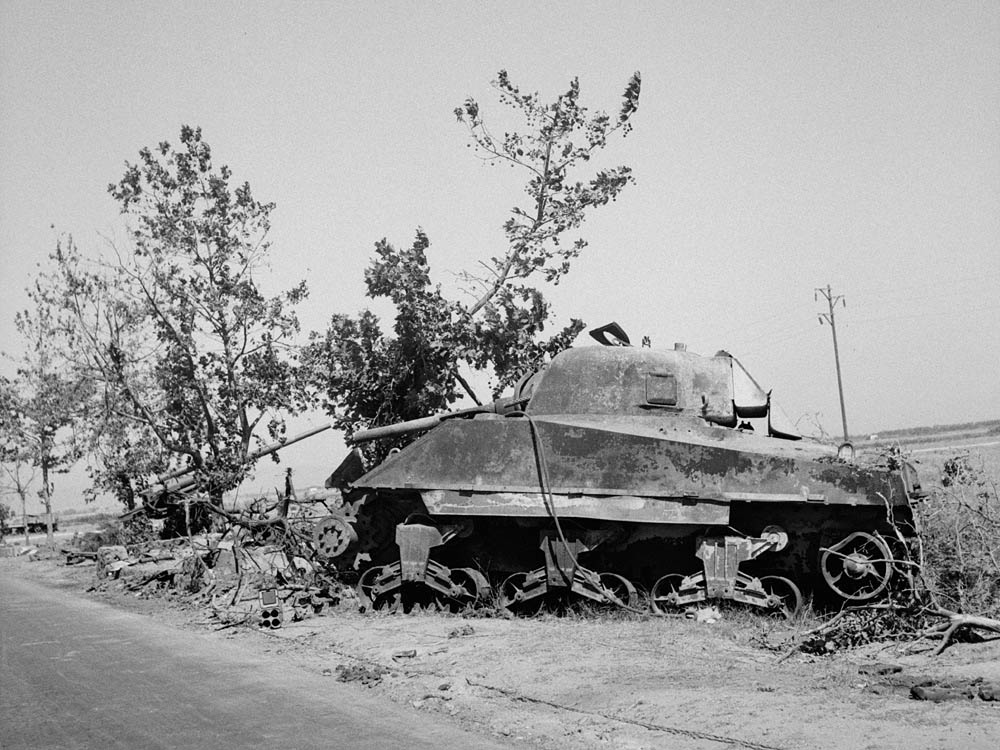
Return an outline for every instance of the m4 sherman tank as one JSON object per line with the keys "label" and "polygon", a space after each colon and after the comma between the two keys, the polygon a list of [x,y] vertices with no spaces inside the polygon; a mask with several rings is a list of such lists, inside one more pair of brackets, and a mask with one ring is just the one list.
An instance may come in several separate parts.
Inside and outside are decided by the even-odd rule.
{"label": "m4 sherman tank", "polygon": [[909,499],[920,490],[915,471],[905,463],[867,468],[854,463],[850,445],[837,449],[800,437],[772,405],[770,397],[728,352],[702,357],[677,344],[673,350],[632,347],[617,324],[590,332],[603,346],[572,348],[557,355],[547,367],[522,379],[511,396],[487,406],[355,433],[355,444],[418,430],[427,433],[365,473],[354,455],[330,480],[345,487],[349,517],[330,520],[317,539],[331,557],[367,560],[358,590],[375,607],[430,603],[458,606],[474,603],[494,590],[503,605],[515,611],[535,612],[544,602],[573,596],[611,605],[638,606],[637,587],[647,589],[652,610],[664,613],[709,599],[729,599],[771,610],[790,612],[802,602],[802,593],[858,603],[882,597],[902,574],[907,540],[913,533]]}

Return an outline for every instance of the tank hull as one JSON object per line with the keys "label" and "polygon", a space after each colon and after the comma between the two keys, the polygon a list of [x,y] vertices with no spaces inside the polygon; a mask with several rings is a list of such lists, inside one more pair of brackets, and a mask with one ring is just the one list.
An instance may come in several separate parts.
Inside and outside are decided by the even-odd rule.
{"label": "tank hull", "polygon": [[467,536],[441,549],[439,555],[449,562],[477,565],[499,579],[522,568],[538,555],[539,537],[558,520],[573,533],[601,537],[590,558],[594,565],[619,572],[647,586],[666,571],[695,569],[697,538],[732,528],[751,537],[776,524],[787,530],[790,544],[782,553],[748,564],[748,569],[788,575],[806,591],[817,590],[819,550],[858,530],[894,534],[886,510],[905,528],[910,524],[907,491],[901,474],[838,461],[833,448],[810,442],[786,442],[677,417],[654,424],[644,417],[552,416],[526,418],[480,415],[473,419],[448,420],[353,483],[397,523],[413,513],[425,514],[440,524],[464,524]]}
{"label": "tank hull", "polygon": [[917,480],[907,465],[865,466],[841,458],[833,447],[801,438],[773,406],[770,395],[725,351],[706,358],[681,348],[670,351],[619,347],[566,350],[506,399],[491,406],[370,431],[365,440],[430,428],[428,432],[350,483],[353,494],[363,499],[359,516],[364,526],[383,530],[365,551],[378,574],[362,575],[361,592],[376,599],[421,582],[448,596],[482,592],[462,570],[484,572],[514,606],[556,592],[570,592],[597,601],[634,600],[634,582],[650,588],[654,609],[722,597],[774,609],[801,600],[801,589],[866,602],[886,593],[913,529],[909,501]]}
{"label": "tank hull", "polygon": [[908,497],[900,475],[837,461],[834,451],[818,444],[787,443],[680,418],[658,426],[645,419],[553,416],[524,419],[484,415],[470,420],[449,420],[354,482],[354,486],[371,490],[405,489],[419,492],[429,512],[444,515],[546,516],[551,514],[542,497],[542,465],[557,514],[567,517],[654,523],[727,524],[732,503],[778,503],[855,506],[905,505]]}

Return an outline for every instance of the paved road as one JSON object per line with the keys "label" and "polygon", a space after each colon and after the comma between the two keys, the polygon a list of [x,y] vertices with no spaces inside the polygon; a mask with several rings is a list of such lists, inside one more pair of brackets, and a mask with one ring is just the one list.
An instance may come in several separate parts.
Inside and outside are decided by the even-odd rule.
{"label": "paved road", "polygon": [[13,578],[6,570],[0,576],[0,746],[3,750],[53,748],[180,748],[220,750],[258,748],[302,749],[479,748],[501,747],[489,739],[446,726],[424,714],[375,699],[358,688],[289,665],[276,656],[251,654],[217,635],[177,630],[149,617],[123,612],[65,591]]}

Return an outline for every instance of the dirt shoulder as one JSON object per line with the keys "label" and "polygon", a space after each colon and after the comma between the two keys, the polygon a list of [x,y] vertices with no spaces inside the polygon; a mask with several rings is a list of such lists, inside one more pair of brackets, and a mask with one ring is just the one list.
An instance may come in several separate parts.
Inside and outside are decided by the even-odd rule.
{"label": "dirt shoulder", "polygon": [[302,667],[440,716],[442,720],[508,739],[511,744],[545,748],[842,748],[990,748],[1000,743],[1000,703],[976,700],[935,703],[910,699],[910,686],[924,678],[1000,680],[1000,641],[955,645],[939,657],[916,653],[885,647],[821,658],[764,649],[761,642],[777,643],[793,633],[785,623],[730,612],[712,624],[679,618],[543,617],[531,619],[476,618],[424,613],[413,615],[359,614],[349,604],[272,631],[245,626],[223,628],[200,609],[187,608],[181,600],[138,598],[110,585],[96,588],[93,567],[65,567],[55,560],[2,559],[0,574],[26,577],[76,593],[88,592],[114,605],[150,615],[180,627],[212,631],[249,649],[279,654]]}

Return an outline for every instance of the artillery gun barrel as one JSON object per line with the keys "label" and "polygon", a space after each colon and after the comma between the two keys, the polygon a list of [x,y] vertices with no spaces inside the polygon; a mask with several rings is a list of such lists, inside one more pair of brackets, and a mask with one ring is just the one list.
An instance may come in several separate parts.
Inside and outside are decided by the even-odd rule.
{"label": "artillery gun barrel", "polygon": [[[195,470],[192,466],[183,469],[179,469],[158,478],[158,482],[145,490],[141,493],[147,497],[164,492],[177,493],[194,487],[197,483],[193,475]],[[332,428],[333,424],[324,424],[313,428],[286,439],[269,444],[248,453],[246,461],[253,461],[270,454]]]}

